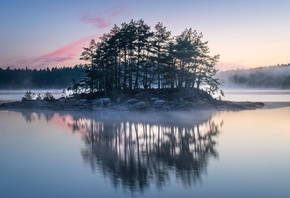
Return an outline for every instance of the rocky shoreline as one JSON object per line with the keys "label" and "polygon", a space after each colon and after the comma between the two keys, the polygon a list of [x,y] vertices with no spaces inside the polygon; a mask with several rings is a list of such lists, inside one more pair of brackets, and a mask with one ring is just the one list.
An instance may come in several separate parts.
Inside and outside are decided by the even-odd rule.
{"label": "rocky shoreline", "polygon": [[51,101],[39,100],[25,100],[0,104],[0,109],[42,109],[58,111],[64,110],[79,111],[111,110],[128,111],[170,111],[203,110],[241,110],[262,108],[265,103],[257,102],[235,102],[219,100],[215,99],[204,91],[192,88],[188,89],[167,89],[157,90],[153,89],[147,90],[137,91],[133,93],[124,94],[116,93],[112,94],[107,97],[84,95],[76,95],[73,97],[56,99]]}

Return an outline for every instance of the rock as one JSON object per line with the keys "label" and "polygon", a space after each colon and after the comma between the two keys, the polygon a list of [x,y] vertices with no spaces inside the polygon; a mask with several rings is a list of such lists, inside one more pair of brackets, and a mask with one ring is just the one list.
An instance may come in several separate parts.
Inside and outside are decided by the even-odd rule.
{"label": "rock", "polygon": [[93,106],[99,107],[104,105],[103,104],[103,103],[100,99],[96,99],[92,101]]}
{"label": "rock", "polygon": [[144,110],[148,108],[148,106],[146,102],[137,102],[139,103],[135,104],[135,109],[138,110]]}
{"label": "rock", "polygon": [[111,105],[111,99],[109,98],[101,98],[93,100],[92,101],[92,106],[93,104],[94,108],[101,107],[101,108],[106,107],[110,107]]}
{"label": "rock", "polygon": [[103,101],[104,106],[109,107],[111,104],[111,99],[109,98],[102,98],[102,103]]}
{"label": "rock", "polygon": [[58,100],[58,102],[62,103],[66,101],[67,99],[64,97],[60,97]]}
{"label": "rock", "polygon": [[128,105],[132,104],[135,104],[139,102],[139,100],[135,98],[130,98],[129,100],[125,101],[125,104],[130,104]]}
{"label": "rock", "polygon": [[116,99],[117,104],[118,103],[122,103],[122,97],[121,99],[120,97]]}
{"label": "rock", "polygon": [[89,103],[90,102],[86,99],[79,99],[81,100],[76,100],[76,104],[79,105],[81,105]]}
{"label": "rock", "polygon": [[164,111],[168,111],[172,110],[172,109],[171,105],[167,104],[166,104],[162,106],[161,110]]}
{"label": "rock", "polygon": [[21,101],[23,102],[28,101],[28,99],[24,97],[22,97]]}
{"label": "rock", "polygon": [[117,105],[112,107],[113,110],[124,111],[128,111],[129,109],[130,108],[126,105]]}
{"label": "rock", "polygon": [[153,102],[153,107],[155,108],[159,108],[163,106],[161,105],[163,105],[167,102],[164,100],[156,100]]}

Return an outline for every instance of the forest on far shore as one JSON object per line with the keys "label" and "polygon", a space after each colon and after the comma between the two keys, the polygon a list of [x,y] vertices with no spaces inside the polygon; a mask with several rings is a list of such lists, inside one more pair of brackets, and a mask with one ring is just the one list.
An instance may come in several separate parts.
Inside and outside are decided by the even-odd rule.
{"label": "forest on far shore", "polygon": [[222,84],[224,88],[263,88],[286,89],[290,89],[290,64],[285,64],[283,65],[272,66],[247,69],[242,69],[223,71],[218,73],[217,76]]}
{"label": "forest on far shore", "polygon": [[23,69],[17,68],[19,69],[11,69],[8,67],[5,69],[0,68],[0,89],[30,89],[65,89],[72,85],[73,80],[81,80],[84,76],[83,70],[88,66],[85,65],[77,65],[73,67],[64,67],[58,68],[56,67],[44,69],[31,69],[27,68]]}
{"label": "forest on far shore", "polygon": [[[65,89],[73,85],[73,81],[77,82],[85,77],[85,70],[90,66],[81,64],[73,67],[55,67],[51,69],[27,69],[29,68],[21,69],[10,69],[8,66],[6,69],[0,68],[0,89]],[[256,68],[252,69],[234,70],[223,71],[217,73],[217,78],[219,78],[224,88],[267,88],[290,89],[290,64],[288,65],[284,65],[264,67]]]}
{"label": "forest on far shore", "polygon": [[[10,69],[8,66],[6,69],[0,68],[0,89],[61,89],[65,89],[73,85],[73,81],[79,81],[84,78],[85,74],[84,70],[90,66],[84,65],[77,65],[73,67],[64,67],[58,68],[58,67],[43,69],[27,69],[29,68],[21,69]],[[290,64],[288,65],[284,65],[265,67],[256,68],[252,69],[234,70],[223,71],[217,73],[217,76],[220,80],[223,85],[223,88],[269,88],[286,89],[290,89]]]}

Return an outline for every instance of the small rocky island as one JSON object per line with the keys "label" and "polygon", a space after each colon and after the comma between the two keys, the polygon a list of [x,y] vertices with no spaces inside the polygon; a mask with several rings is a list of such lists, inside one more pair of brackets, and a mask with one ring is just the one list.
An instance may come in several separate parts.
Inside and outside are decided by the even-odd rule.
{"label": "small rocky island", "polygon": [[102,94],[98,93],[90,94],[75,94],[71,97],[62,97],[58,99],[28,100],[24,98],[20,101],[5,103],[0,105],[0,109],[35,109],[42,110],[40,109],[59,111],[87,111],[108,110],[131,111],[170,111],[203,110],[241,110],[262,108],[264,104],[260,102],[234,102],[215,99],[209,94],[202,90],[194,88],[169,88],[167,89],[157,89],[137,90],[133,90],[129,92],[115,92],[107,93],[106,97]]}

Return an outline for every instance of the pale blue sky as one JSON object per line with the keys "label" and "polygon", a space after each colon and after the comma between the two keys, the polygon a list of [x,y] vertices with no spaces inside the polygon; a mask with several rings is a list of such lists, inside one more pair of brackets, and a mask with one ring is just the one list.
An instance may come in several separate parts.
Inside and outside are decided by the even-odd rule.
{"label": "pale blue sky", "polygon": [[186,28],[190,27],[204,34],[204,40],[208,41],[212,54],[220,54],[221,58],[218,67],[222,69],[232,69],[236,68],[264,66],[290,62],[290,1],[284,0],[183,0],[176,1],[168,0],[90,0],[75,1],[63,0],[10,0],[0,3],[0,67],[29,67],[34,68],[60,66],[72,66],[78,63],[83,63],[78,59],[83,47],[86,47],[91,39],[96,39],[101,35],[108,32],[115,23],[128,22],[132,19],[137,20],[143,18],[152,28],[158,21],[163,22],[166,27],[171,30],[173,35],[178,35]]}

